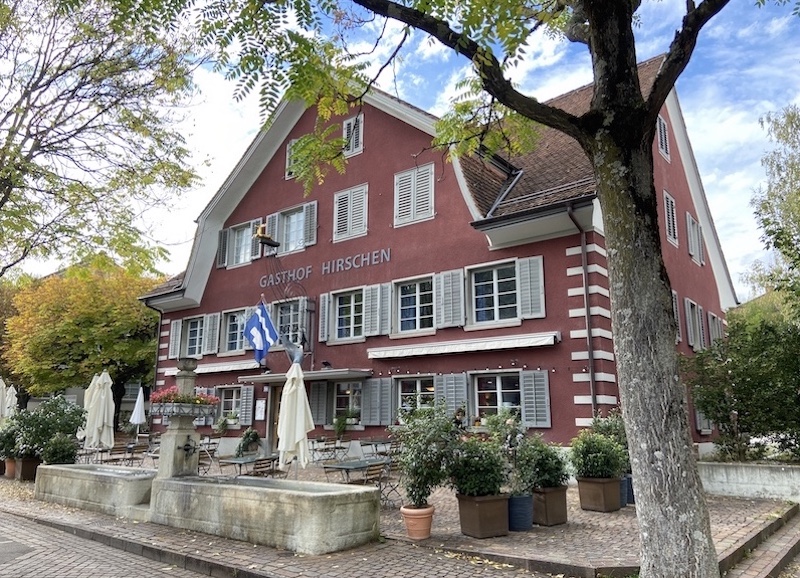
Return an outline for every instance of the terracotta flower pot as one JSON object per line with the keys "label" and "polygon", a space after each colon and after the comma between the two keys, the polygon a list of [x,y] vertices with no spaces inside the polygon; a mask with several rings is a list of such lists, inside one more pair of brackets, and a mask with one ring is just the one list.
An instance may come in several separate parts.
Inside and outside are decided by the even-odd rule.
{"label": "terracotta flower pot", "polygon": [[421,540],[430,538],[433,514],[435,509],[431,504],[426,507],[416,508],[409,506],[401,506],[400,511],[405,523],[408,537],[413,540]]}

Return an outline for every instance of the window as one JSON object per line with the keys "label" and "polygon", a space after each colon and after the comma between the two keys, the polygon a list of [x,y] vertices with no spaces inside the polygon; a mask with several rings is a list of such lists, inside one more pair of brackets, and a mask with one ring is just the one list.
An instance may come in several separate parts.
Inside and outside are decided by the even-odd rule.
{"label": "window", "polygon": [[477,394],[477,410],[479,416],[495,414],[502,408],[510,409],[516,412],[520,412],[521,400],[520,377],[519,373],[512,373],[508,374],[480,375],[475,378]]}
{"label": "window", "polygon": [[666,232],[667,240],[677,247],[679,243],[678,236],[676,205],[675,200],[664,190]]}
{"label": "window", "polygon": [[434,403],[434,382],[433,378],[420,378],[416,379],[403,379],[399,380],[399,395],[400,393],[399,407],[408,409],[422,407],[432,407]]}
{"label": "window", "polygon": [[394,226],[400,226],[433,217],[433,196],[434,192],[433,169],[433,163],[397,174],[396,173],[394,186],[395,194]]}
{"label": "window", "polygon": [[518,318],[516,270],[515,263],[510,263],[487,269],[477,270],[472,273],[472,287],[474,311],[474,318],[476,323],[490,322]]}
{"label": "window", "polygon": [[367,233],[367,185],[365,184],[336,194],[334,198],[334,229],[333,240],[337,241],[363,235]]}
{"label": "window", "polygon": [[702,228],[692,215],[686,212],[688,250],[692,260],[699,264],[704,264],[704,247],[702,233]]}
{"label": "window", "polygon": [[245,341],[243,333],[247,319],[244,309],[224,313],[223,318],[223,336],[221,348],[225,352],[240,351],[245,349]]}
{"label": "window", "polygon": [[335,384],[335,413],[334,417],[341,416],[360,418],[361,414],[361,383],[357,382],[341,382]]}
{"label": "window", "polygon": [[294,161],[292,149],[298,139],[293,139],[288,142],[286,149],[285,172],[285,179],[289,180],[294,178],[295,176],[291,168]]}
{"label": "window", "polygon": [[298,345],[306,343],[306,337],[305,318],[306,300],[303,298],[297,300],[289,301],[275,304],[274,307],[278,333],[281,336],[286,336],[290,342]]}
{"label": "window", "polygon": [[241,402],[241,388],[224,388],[219,390],[219,395],[221,402],[221,415],[224,416],[230,420],[238,420],[240,412]]}
{"label": "window", "polygon": [[675,320],[676,326],[676,344],[682,341],[681,327],[679,309],[679,300],[677,292],[673,290],[672,293],[672,297],[673,315]]}
{"label": "window", "polygon": [[267,235],[281,244],[277,247],[268,249],[267,254],[282,254],[303,249],[308,246],[316,244],[317,236],[317,202],[313,201],[290,209],[268,215],[266,222]]}
{"label": "window", "polygon": [[359,154],[363,151],[363,129],[364,125],[362,113],[354,117],[347,120],[343,123],[343,136],[345,143],[343,151],[345,156],[347,157]]}
{"label": "window", "polygon": [[200,317],[198,318],[190,319],[186,321],[186,356],[200,356],[202,350],[204,317]]}
{"label": "window", "polygon": [[724,330],[723,323],[722,319],[713,313],[708,311],[709,336],[711,344],[715,341],[724,337]]}
{"label": "window", "polygon": [[703,308],[691,300],[686,297],[685,304],[687,341],[694,351],[704,350],[707,344],[706,338],[705,323]]}
{"label": "window", "polygon": [[357,291],[335,295],[336,319],[336,335],[338,339],[343,339],[359,337],[363,336],[363,325],[364,319],[363,312],[363,290],[357,290]]}
{"label": "window", "polygon": [[205,354],[216,354],[218,350],[219,340],[220,313],[213,313],[200,316],[196,316],[179,320],[172,321],[171,325],[169,341],[168,358],[173,359],[181,357],[199,357]]}
{"label": "window", "polygon": [[668,160],[670,160],[669,140],[668,129],[666,121],[659,115],[657,119],[657,128],[658,148],[660,153]]}
{"label": "window", "polygon": [[236,226],[221,230],[219,234],[217,253],[217,267],[221,268],[248,263],[261,256],[261,247],[259,241],[254,236],[262,220],[259,218]]}
{"label": "window", "polygon": [[432,329],[434,325],[433,283],[431,278],[421,280],[406,282],[398,284],[396,290],[397,297],[398,327],[400,332],[416,331],[426,329]]}

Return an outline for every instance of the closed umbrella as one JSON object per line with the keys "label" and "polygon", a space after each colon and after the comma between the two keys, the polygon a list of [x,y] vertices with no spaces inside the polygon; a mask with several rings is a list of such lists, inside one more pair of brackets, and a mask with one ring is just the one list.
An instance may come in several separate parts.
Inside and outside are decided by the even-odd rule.
{"label": "closed umbrella", "polygon": [[[84,402],[83,406],[87,413],[92,401],[93,397],[96,391],[99,378],[99,374],[94,374],[92,379],[84,394]],[[77,439],[81,440],[85,440],[87,423],[84,423],[83,427],[79,428],[76,434]],[[84,447],[88,447],[85,441],[84,442]]]}
{"label": "closed umbrella", "polygon": [[136,402],[132,413],[129,420],[130,423],[136,425],[136,433],[138,438],[139,426],[146,423],[146,417],[144,403],[144,396],[143,389],[140,385]]}
{"label": "closed umbrella", "polygon": [[113,383],[107,371],[104,370],[94,383],[87,390],[86,401],[85,405],[87,412],[84,447],[91,448],[112,448],[114,444],[113,419],[115,407],[111,387]]}
{"label": "closed umbrella", "polygon": [[0,423],[2,423],[6,416],[6,394],[7,388],[5,383],[0,376]]}
{"label": "closed umbrella", "polygon": [[299,363],[293,363],[286,375],[287,379],[282,392],[278,423],[278,432],[279,466],[283,471],[288,469],[294,457],[304,469],[310,460],[307,434],[314,429],[313,419],[306,392],[302,369]]}
{"label": "closed umbrella", "polygon": [[13,385],[7,388],[5,399],[5,417],[10,417],[17,413],[17,403],[18,403],[16,390]]}

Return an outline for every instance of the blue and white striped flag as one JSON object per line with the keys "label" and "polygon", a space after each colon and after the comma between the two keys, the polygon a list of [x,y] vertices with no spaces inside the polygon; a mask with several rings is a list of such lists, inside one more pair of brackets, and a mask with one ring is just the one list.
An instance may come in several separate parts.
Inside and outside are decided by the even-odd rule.
{"label": "blue and white striped flag", "polygon": [[248,320],[245,326],[244,335],[253,347],[255,359],[259,365],[266,356],[269,349],[278,339],[278,334],[273,324],[265,304],[261,301],[253,314]]}

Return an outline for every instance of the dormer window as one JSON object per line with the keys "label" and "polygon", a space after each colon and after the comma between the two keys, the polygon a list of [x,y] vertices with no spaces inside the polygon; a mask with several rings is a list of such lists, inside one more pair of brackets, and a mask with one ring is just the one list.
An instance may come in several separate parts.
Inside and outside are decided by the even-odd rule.
{"label": "dormer window", "polygon": [[346,157],[352,156],[363,152],[363,114],[360,114],[343,122],[343,137],[345,141],[343,152]]}

